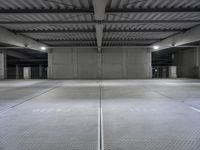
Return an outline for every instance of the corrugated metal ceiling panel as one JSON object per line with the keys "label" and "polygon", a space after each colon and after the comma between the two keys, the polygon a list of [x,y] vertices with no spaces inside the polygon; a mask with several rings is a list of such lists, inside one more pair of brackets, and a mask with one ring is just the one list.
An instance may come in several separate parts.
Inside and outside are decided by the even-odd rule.
{"label": "corrugated metal ceiling panel", "polygon": [[108,14],[106,18],[108,20],[196,20],[200,19],[200,12],[191,12],[183,13],[185,12],[177,13],[169,13],[171,12],[165,13],[167,12],[163,13],[156,12],[156,13],[149,12],[147,13],[130,13],[112,14]]}
{"label": "corrugated metal ceiling panel", "polygon": [[105,29],[109,30],[110,29],[119,29],[123,30],[128,29],[187,29],[192,27],[198,25],[198,23],[192,23],[188,22],[190,23],[163,23],[165,24],[161,23],[150,23],[146,24],[144,23],[136,24],[138,23],[132,24],[109,24],[105,25]]}
{"label": "corrugated metal ceiling panel", "polygon": [[92,0],[1,0],[1,8],[4,9],[50,9],[48,8],[55,9],[65,9],[66,7],[69,8],[73,9],[74,8],[90,8],[92,5]]}
{"label": "corrugated metal ceiling panel", "polygon": [[79,24],[73,25],[17,25],[14,24],[10,25],[0,25],[11,30],[25,30],[36,31],[40,30],[38,31],[47,30],[45,31],[50,30],[75,30],[79,29],[82,30],[80,29],[90,30],[94,29],[94,26],[93,25],[89,25],[83,24],[84,25]]}
{"label": "corrugated metal ceiling panel", "polygon": [[109,0],[107,6],[107,8],[185,8],[189,7],[193,8],[198,7],[200,8],[200,1],[198,0]]}
{"label": "corrugated metal ceiling panel", "polygon": [[149,32],[148,33],[146,32],[135,32],[133,33],[104,33],[104,38],[107,39],[113,39],[117,38],[122,39],[161,39],[169,36],[175,33],[167,32],[168,33],[160,32],[153,33]]}
{"label": "corrugated metal ceiling panel", "polygon": [[[63,25],[59,24],[54,25],[52,24],[41,25],[37,25],[37,21],[90,21],[94,20],[94,15],[90,13],[80,13],[76,14],[66,13],[38,13],[30,14],[32,13],[10,14],[5,14],[1,13],[0,16],[0,22],[16,22],[20,21],[25,22],[27,21],[32,22],[36,22],[36,25],[18,25],[14,24],[0,25],[10,30],[15,30],[17,33],[17,30],[33,31],[37,31],[70,30],[95,30],[95,25],[79,24],[67,24]],[[0,0],[0,10],[25,10],[52,9],[63,10],[67,9],[70,10],[87,9],[93,10],[92,0]],[[152,8],[156,9],[169,8],[200,8],[200,0],[108,0],[107,6],[107,10],[112,9],[125,9],[125,10],[129,8],[134,9],[145,9]],[[200,12],[181,12],[177,13],[173,12],[150,12],[146,13],[142,12],[140,13],[124,13],[110,14],[106,15],[105,20],[113,21],[132,20],[158,20],[162,22],[162,20],[200,20]],[[143,23],[136,23],[118,24],[113,22],[112,24],[106,24],[104,27],[105,30],[128,30],[135,29],[133,30],[148,29],[189,29],[199,24],[200,22],[195,22],[195,23],[191,21],[186,23]],[[103,37],[106,39],[116,39],[116,38],[124,40],[131,39],[162,39],[174,34],[174,32],[132,32],[110,33],[106,32]],[[28,33],[24,34],[32,38],[39,40],[53,39],[68,40],[81,40],[96,39],[95,33],[36,33]],[[131,44],[145,44],[143,43],[149,44],[153,41],[143,41],[139,42],[132,42]],[[108,41],[103,44],[111,45],[116,43]],[[85,42],[85,44],[96,45],[96,43]],[[122,44],[130,44],[128,40],[127,42],[119,42]]]}
{"label": "corrugated metal ceiling panel", "polygon": [[25,34],[26,36],[39,40],[54,39],[67,39],[72,40],[77,39],[81,39],[83,40],[92,38],[94,39],[96,35],[94,34],[96,33],[55,33],[57,34],[53,33],[29,33],[30,34]]}
{"label": "corrugated metal ceiling panel", "polygon": [[82,21],[86,20],[87,21],[93,20],[93,15],[91,14],[0,14],[0,21]]}

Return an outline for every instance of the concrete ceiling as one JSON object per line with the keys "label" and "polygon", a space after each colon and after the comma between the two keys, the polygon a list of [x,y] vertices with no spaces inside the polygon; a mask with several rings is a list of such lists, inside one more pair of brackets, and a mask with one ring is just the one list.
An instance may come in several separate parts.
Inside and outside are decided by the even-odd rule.
{"label": "concrete ceiling", "polygon": [[[52,47],[56,46],[83,47],[97,47],[100,51],[102,47],[133,46],[151,46],[155,43],[162,49],[167,48],[174,43],[169,43],[165,41],[171,41],[168,37],[178,37],[184,33],[186,35],[184,41],[191,42],[200,41],[200,36],[193,36],[192,41],[191,38],[194,33],[193,30],[196,32],[200,30],[198,26],[200,23],[200,0],[126,0],[33,0],[7,0],[0,3],[0,24],[1,28],[0,32],[7,30],[5,35],[13,35],[11,36],[7,36],[8,39],[0,38],[0,42],[2,42],[21,47],[26,47],[32,49],[40,49],[42,45]],[[180,45],[185,44],[185,42],[181,42],[176,41]],[[29,40],[28,44],[24,42]]]}

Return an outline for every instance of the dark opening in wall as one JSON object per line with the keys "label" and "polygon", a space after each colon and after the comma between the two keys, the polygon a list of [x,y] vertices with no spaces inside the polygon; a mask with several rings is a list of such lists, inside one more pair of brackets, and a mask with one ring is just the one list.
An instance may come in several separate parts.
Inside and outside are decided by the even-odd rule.
{"label": "dark opening in wall", "polygon": [[[29,67],[30,69],[30,79],[46,79],[47,77],[47,58],[47,54],[45,53],[41,53],[37,52],[33,53],[24,52],[23,55],[28,57],[18,57],[12,56],[8,54],[7,57],[7,79],[24,79],[24,67]],[[11,52],[10,54],[12,54]]]}
{"label": "dark opening in wall", "polygon": [[155,78],[169,78],[169,67],[172,66],[173,66],[173,56],[174,50],[171,50],[167,49],[169,50],[165,50],[157,51],[152,53],[152,77]]}

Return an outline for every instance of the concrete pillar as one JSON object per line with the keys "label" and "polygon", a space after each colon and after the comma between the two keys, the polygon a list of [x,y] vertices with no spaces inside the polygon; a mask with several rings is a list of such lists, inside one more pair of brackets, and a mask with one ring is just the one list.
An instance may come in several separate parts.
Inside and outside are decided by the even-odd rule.
{"label": "concrete pillar", "polygon": [[200,77],[199,76],[199,48],[195,48],[194,51],[194,67],[193,71],[194,73],[193,77],[196,78]]}
{"label": "concrete pillar", "polygon": [[198,78],[200,77],[200,48],[199,47],[195,49],[195,60],[194,58],[195,62],[196,74],[197,79]]}
{"label": "concrete pillar", "polygon": [[148,49],[147,52],[147,56],[146,61],[147,59],[148,73],[149,73],[148,76],[150,78],[152,78],[152,54],[151,50]]}
{"label": "concrete pillar", "polygon": [[176,66],[169,66],[169,78],[177,78],[177,70]]}
{"label": "concrete pillar", "polygon": [[101,79],[102,79],[102,74],[103,76],[102,71],[102,51],[100,52],[98,52],[98,78]]}
{"label": "concrete pillar", "polygon": [[127,78],[127,59],[126,61],[127,55],[127,50],[125,49],[123,49],[123,65],[122,63],[123,67],[122,66],[123,70],[123,78]]}
{"label": "concrete pillar", "polygon": [[16,68],[16,79],[19,79],[19,65],[17,63]]}
{"label": "concrete pillar", "polygon": [[24,74],[24,79],[31,79],[31,67],[24,67],[24,72],[23,70]]}
{"label": "concrete pillar", "polygon": [[47,73],[48,79],[53,79],[53,57],[52,50],[49,50],[48,55],[48,69]]}
{"label": "concrete pillar", "polygon": [[196,50],[196,56],[197,54],[196,60],[196,64],[198,72],[198,78],[200,78],[200,48],[199,46]]}
{"label": "concrete pillar", "polygon": [[42,78],[42,64],[40,64],[39,67],[39,78]]}
{"label": "concrete pillar", "polygon": [[0,51],[0,79],[2,80],[3,79],[7,79],[7,58],[6,53],[3,49],[3,51]]}
{"label": "concrete pillar", "polygon": [[77,78],[78,76],[78,62],[77,58],[78,60],[77,55],[78,52],[76,48],[75,48],[73,49],[72,50],[73,64],[73,74],[74,78]]}

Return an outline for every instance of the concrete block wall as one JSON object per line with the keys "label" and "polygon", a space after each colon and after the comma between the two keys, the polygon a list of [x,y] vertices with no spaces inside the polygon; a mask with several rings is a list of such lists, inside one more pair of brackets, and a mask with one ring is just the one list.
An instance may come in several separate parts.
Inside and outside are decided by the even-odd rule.
{"label": "concrete block wall", "polygon": [[92,49],[64,48],[57,49],[53,49],[48,55],[48,75],[50,79],[96,79],[100,78],[107,79],[120,79],[147,78],[151,78],[151,53],[146,49],[120,49],[122,48],[114,49],[102,49],[102,53],[98,53],[96,49]]}
{"label": "concrete block wall", "polygon": [[200,48],[190,48],[188,49],[179,51],[175,53],[174,65],[178,66],[177,67],[177,73],[178,77],[193,78],[200,78]]}

